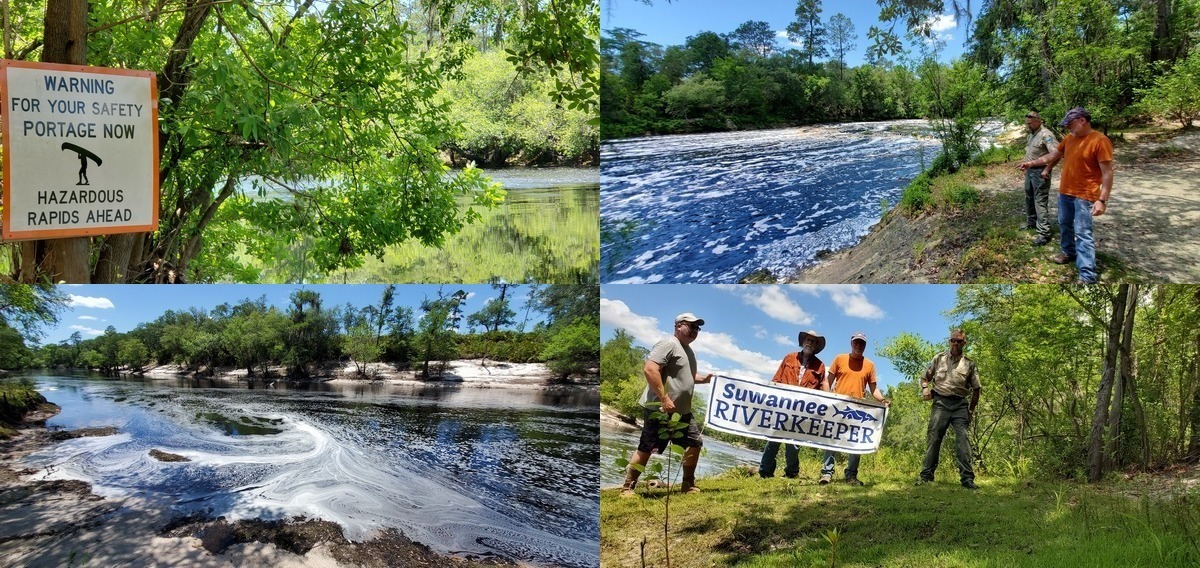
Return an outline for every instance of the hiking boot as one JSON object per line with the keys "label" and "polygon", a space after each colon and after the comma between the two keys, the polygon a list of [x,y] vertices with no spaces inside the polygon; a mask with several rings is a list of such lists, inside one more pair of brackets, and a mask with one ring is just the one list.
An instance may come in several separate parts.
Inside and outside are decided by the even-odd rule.
{"label": "hiking boot", "polygon": [[681,494],[694,494],[702,492],[695,484],[694,480],[684,479],[680,485],[680,490],[679,490]]}
{"label": "hiking boot", "polygon": [[620,496],[625,498],[636,496],[635,489],[641,473],[631,467],[626,469],[626,474]]}
{"label": "hiking boot", "polygon": [[1051,239],[1045,236],[1038,236],[1031,244],[1036,247],[1040,247],[1045,245],[1049,243]]}
{"label": "hiking boot", "polygon": [[1064,265],[1073,263],[1077,260],[1075,256],[1069,256],[1060,252],[1049,259],[1055,264]]}
{"label": "hiking boot", "polygon": [[855,486],[863,486],[863,484],[860,480],[855,477],[849,477],[844,480],[848,485]]}
{"label": "hiking boot", "polygon": [[823,474],[819,480],[819,484],[824,485],[829,484],[832,480],[832,474]]}
{"label": "hiking boot", "polygon": [[973,481],[969,480],[968,481],[964,481],[960,484],[966,489],[974,491],[980,489]]}

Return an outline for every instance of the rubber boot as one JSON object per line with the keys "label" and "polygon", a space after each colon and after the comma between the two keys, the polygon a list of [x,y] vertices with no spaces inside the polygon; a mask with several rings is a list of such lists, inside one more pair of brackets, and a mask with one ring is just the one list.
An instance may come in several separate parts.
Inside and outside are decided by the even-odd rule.
{"label": "rubber boot", "polygon": [[626,469],[627,471],[621,493],[621,497],[632,497],[636,495],[635,490],[641,472],[631,467]]}
{"label": "rubber boot", "polygon": [[680,492],[686,494],[699,493],[700,489],[695,484],[694,470],[690,472],[685,471],[680,487]]}

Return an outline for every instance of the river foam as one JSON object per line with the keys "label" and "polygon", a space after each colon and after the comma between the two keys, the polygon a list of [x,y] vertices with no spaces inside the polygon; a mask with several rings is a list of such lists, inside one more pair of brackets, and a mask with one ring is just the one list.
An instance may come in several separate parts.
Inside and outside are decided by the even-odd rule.
{"label": "river foam", "polygon": [[877,123],[855,123],[760,131],[652,137],[609,142],[602,145],[601,196],[601,280],[608,283],[702,283],[735,282],[758,268],[784,275],[816,260],[818,251],[843,249],[856,243],[882,215],[882,204],[894,207],[905,184],[935,157],[939,146],[924,121],[894,121]]}
{"label": "river foam", "polygon": [[[280,519],[300,515],[339,523],[350,540],[369,540],[377,531],[392,528],[443,553],[507,557],[536,564],[591,567],[598,563],[598,512],[596,459],[563,460],[537,448],[553,437],[562,438],[552,451],[598,454],[595,414],[545,410],[523,410],[518,423],[535,434],[520,431],[506,411],[440,407],[438,401],[382,399],[366,404],[303,393],[271,394],[265,391],[141,389],[92,383],[72,393],[63,388],[49,395],[65,409],[50,425],[74,428],[97,417],[123,416],[118,435],[65,441],[27,458],[30,465],[41,469],[35,477],[85,480],[101,495],[167,497],[180,515],[198,513],[235,519]],[[230,436],[210,423],[214,414],[237,420],[270,421],[278,434]],[[154,448],[184,456],[191,461],[164,464],[147,455]],[[554,486],[554,479],[588,487],[583,493]]]}

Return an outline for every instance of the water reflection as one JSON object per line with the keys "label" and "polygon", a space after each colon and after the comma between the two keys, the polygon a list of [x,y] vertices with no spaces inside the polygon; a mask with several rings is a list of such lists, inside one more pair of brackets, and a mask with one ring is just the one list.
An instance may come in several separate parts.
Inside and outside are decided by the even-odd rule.
{"label": "water reflection", "polygon": [[[45,375],[35,377],[40,392],[64,409],[47,423],[55,429],[114,424],[118,435],[66,441],[28,458],[29,466],[51,471],[49,476],[87,480],[102,494],[170,496],[174,511],[240,518],[281,518],[302,514],[339,522],[350,539],[361,540],[389,526],[442,552],[503,556],[537,564],[592,567],[598,563],[598,395],[593,391],[553,392],[357,382],[256,384],[205,379],[105,379]],[[147,456],[151,448],[186,456],[191,462],[165,464]]]}

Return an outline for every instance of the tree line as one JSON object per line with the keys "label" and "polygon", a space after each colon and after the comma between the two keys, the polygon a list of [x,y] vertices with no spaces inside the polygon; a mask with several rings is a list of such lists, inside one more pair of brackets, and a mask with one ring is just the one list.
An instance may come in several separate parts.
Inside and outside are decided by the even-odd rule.
{"label": "tree line", "polygon": [[[948,315],[967,333],[966,355],[975,361],[984,391],[969,430],[978,470],[997,475],[1098,481],[1115,471],[1151,471],[1200,462],[1200,298],[1200,285],[1103,284],[1094,286],[1036,285],[984,285],[959,287],[955,306]],[[932,343],[910,332],[885,339],[868,357],[887,359],[904,378],[885,390],[892,401],[880,453],[911,463],[919,463],[924,451],[930,404],[921,400],[919,379],[935,355],[947,349],[945,339]],[[628,416],[640,416],[636,400],[646,382],[639,372],[647,351],[633,344],[631,336],[619,331],[601,349],[601,401]]]}
{"label": "tree line", "polygon": [[[79,331],[60,342],[29,346],[22,340],[22,320],[0,318],[0,333],[7,347],[0,350],[0,367],[87,369],[114,376],[122,371],[140,373],[150,364],[173,364],[201,375],[212,375],[217,368],[243,368],[251,378],[277,374],[298,380],[319,375],[336,362],[354,361],[359,376],[368,376],[371,362],[418,370],[424,379],[439,379],[448,361],[464,357],[519,362],[545,362],[563,381],[573,374],[586,373],[598,365],[598,287],[565,285],[535,286],[524,305],[513,308],[511,284],[494,284],[499,296],[468,314],[468,294],[462,290],[440,292],[416,306],[397,305],[394,286],[385,287],[377,303],[360,307],[326,305],[319,293],[311,290],[294,290],[286,307],[269,306],[264,297],[221,304],[211,309],[166,310],[161,316],[122,334],[110,325],[101,335],[86,340]],[[65,301],[60,293],[52,289],[41,297],[39,313],[54,313]],[[23,301],[34,287],[5,284],[0,290]],[[530,326],[531,313],[540,313],[544,318]]]}
{"label": "tree line", "polygon": [[[508,0],[439,0],[360,2],[182,0],[178,2],[88,2],[84,0],[34,0],[5,3],[4,58],[155,71],[159,90],[160,225],[150,233],[35,241],[0,246],[0,273],[21,284],[40,281],[80,283],[258,281],[257,266],[303,254],[324,274],[358,267],[368,255],[380,257],[388,247],[410,240],[433,247],[503,199],[502,189],[472,168],[449,176],[443,153],[493,163],[491,152],[536,162],[586,159],[597,140],[599,11],[596,0],[561,0],[549,3]],[[494,73],[511,79],[504,91],[495,83],[469,97],[454,97],[455,90],[470,89],[470,74],[494,64]],[[484,107],[500,133],[480,132]],[[235,243],[236,255],[222,243]]]}
{"label": "tree line", "polygon": [[602,133],[603,138],[767,127],[836,121],[935,118],[953,167],[963,164],[971,151],[979,121],[989,116],[1016,120],[1032,109],[1051,119],[1076,106],[1086,106],[1102,129],[1142,124],[1155,117],[1189,126],[1200,117],[1200,90],[1194,88],[1200,78],[1200,3],[1196,0],[1155,0],[1137,3],[1116,0],[1000,0],[984,3],[971,25],[971,36],[964,56],[945,64],[937,60],[944,45],[931,35],[930,20],[943,12],[943,1],[881,0],[881,20],[907,29],[912,47],[906,49],[891,30],[870,29],[866,63],[850,69],[844,56],[856,48],[853,22],[840,13],[823,20],[820,0],[799,0],[786,35],[801,47],[781,49],[769,23],[749,20],[727,33],[703,31],[689,37],[683,45],[663,47],[640,39],[643,34],[626,28],[607,29],[601,45]]}

